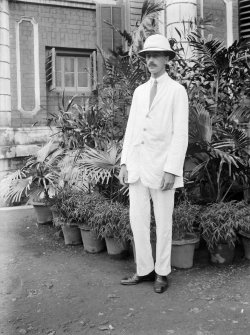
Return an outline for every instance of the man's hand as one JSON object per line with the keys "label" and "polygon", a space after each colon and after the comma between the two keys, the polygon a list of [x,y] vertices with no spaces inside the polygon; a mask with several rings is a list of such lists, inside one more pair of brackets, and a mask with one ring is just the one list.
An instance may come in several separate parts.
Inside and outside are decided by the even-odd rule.
{"label": "man's hand", "polygon": [[127,170],[126,165],[122,165],[120,171],[119,175],[118,177],[121,184],[125,186],[128,182],[128,174]]}
{"label": "man's hand", "polygon": [[172,174],[167,172],[164,172],[163,179],[162,177],[161,185],[160,187],[162,191],[169,190],[173,188],[174,183],[175,179],[175,175]]}

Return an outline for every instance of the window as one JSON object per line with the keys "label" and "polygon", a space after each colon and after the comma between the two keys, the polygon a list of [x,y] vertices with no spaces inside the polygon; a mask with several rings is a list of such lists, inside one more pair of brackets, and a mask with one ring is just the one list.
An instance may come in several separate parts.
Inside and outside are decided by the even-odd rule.
{"label": "window", "polygon": [[[105,1],[102,1],[102,3],[97,3],[96,19],[97,31],[97,45],[108,54],[110,50],[115,51],[119,48],[124,46],[124,41],[119,33],[116,31],[109,25],[105,22],[108,22],[119,30],[123,31],[126,29],[125,20],[125,9],[121,2],[117,5],[113,5],[105,4]],[[98,78],[102,79],[104,74],[103,65],[102,67],[103,61],[101,56],[98,52]]]}
{"label": "window", "polygon": [[250,0],[239,0],[239,30],[240,38],[246,39],[250,40]]}
{"label": "window", "polygon": [[111,26],[109,26],[106,22],[110,23],[114,26],[119,30],[123,31],[125,29],[124,18],[124,7],[121,5],[113,5],[97,4],[97,20],[98,40],[98,44],[105,52],[109,52],[111,50],[115,50],[123,45],[123,41],[121,36],[118,32],[113,30]]}
{"label": "window", "polygon": [[89,92],[95,88],[97,78],[96,77],[96,52],[82,52],[78,51],[76,52],[72,51],[60,50],[53,48],[48,50],[48,54],[46,64],[46,73],[47,85],[50,90],[65,90],[65,91],[78,93]]}

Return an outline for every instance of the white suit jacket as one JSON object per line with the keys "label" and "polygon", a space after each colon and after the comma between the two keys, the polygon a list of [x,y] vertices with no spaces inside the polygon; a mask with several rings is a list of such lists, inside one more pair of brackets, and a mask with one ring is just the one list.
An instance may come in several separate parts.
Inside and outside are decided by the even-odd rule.
{"label": "white suit jacket", "polygon": [[186,150],[188,143],[188,98],[185,88],[177,82],[171,79],[166,72],[161,77],[157,78],[157,93],[149,110],[150,89],[154,79],[150,78],[148,82],[139,86],[134,93],[126,130],[125,134],[121,159],[121,163],[126,165],[128,172],[128,183],[134,183],[140,178],[144,185],[151,188],[159,188],[160,186],[164,171],[176,175],[173,188],[183,187],[183,168]]}

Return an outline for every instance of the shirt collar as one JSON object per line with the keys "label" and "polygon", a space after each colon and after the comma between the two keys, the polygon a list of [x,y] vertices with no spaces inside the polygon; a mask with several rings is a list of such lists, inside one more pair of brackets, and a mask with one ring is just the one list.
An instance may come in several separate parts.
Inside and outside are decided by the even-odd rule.
{"label": "shirt collar", "polygon": [[160,84],[161,84],[169,77],[167,73],[166,72],[164,73],[159,77],[155,79],[156,78],[150,77],[150,85],[154,85],[152,84],[156,81],[155,80],[157,81],[157,85]]}

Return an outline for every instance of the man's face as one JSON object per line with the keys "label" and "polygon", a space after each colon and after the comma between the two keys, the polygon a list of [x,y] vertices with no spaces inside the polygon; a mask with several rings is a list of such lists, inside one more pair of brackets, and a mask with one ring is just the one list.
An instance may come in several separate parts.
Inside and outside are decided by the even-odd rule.
{"label": "man's face", "polygon": [[146,61],[147,67],[152,76],[156,78],[163,74],[165,71],[165,67],[168,62],[169,58],[168,56],[165,56],[164,52],[161,52],[153,51],[151,52],[147,52],[146,55]]}

